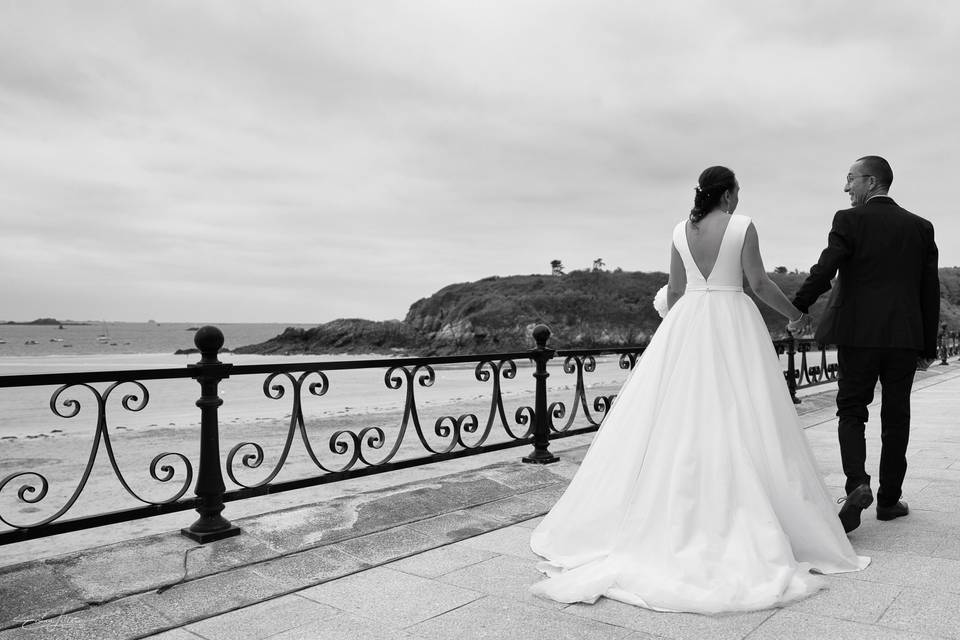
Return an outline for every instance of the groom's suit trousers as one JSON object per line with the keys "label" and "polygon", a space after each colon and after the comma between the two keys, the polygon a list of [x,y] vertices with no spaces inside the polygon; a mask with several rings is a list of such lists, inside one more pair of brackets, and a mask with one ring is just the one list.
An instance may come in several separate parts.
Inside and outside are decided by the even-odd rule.
{"label": "groom's suit trousers", "polygon": [[879,506],[892,506],[899,500],[907,466],[906,455],[910,426],[910,396],[919,350],[892,348],[869,348],[838,346],[839,377],[837,401],[838,431],[843,469],[846,476],[846,494],[861,484],[870,484],[870,477],[865,470],[866,451],[865,424],[868,419],[868,405],[872,402],[877,381],[881,383],[881,452],[877,501]]}

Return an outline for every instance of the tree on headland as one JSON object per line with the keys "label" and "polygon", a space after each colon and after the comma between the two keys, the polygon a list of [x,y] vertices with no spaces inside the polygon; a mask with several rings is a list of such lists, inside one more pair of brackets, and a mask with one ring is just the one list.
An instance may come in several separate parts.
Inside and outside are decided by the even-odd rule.
{"label": "tree on headland", "polygon": [[596,272],[598,271],[602,271],[605,264],[602,258],[598,258],[593,261],[592,271]]}
{"label": "tree on headland", "polygon": [[556,259],[551,261],[552,275],[556,276],[560,276],[564,275],[564,268],[561,261]]}
{"label": "tree on headland", "polygon": [[775,268],[775,273],[780,274],[786,274],[788,271],[786,267],[784,266],[779,266]]}

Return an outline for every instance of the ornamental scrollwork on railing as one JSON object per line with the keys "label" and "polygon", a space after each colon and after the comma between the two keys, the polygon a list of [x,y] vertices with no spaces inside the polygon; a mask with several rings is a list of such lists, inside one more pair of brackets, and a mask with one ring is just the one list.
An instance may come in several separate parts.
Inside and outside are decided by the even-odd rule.
{"label": "ornamental scrollwork on railing", "polygon": [[[827,363],[826,346],[814,343],[804,343],[798,346],[798,351],[802,353],[802,358],[800,370],[803,374],[803,378],[806,382],[806,386],[811,386],[836,381],[839,369],[836,363]],[[808,364],[807,353],[812,350],[815,344],[819,351],[820,360],[819,364]]]}
{"label": "ornamental scrollwork on railing", "polygon": [[485,427],[480,438],[471,445],[461,441],[462,446],[466,448],[474,448],[481,445],[488,438],[497,419],[509,438],[516,440],[531,436],[533,421],[533,408],[525,406],[519,407],[515,413],[515,421],[520,426],[525,427],[522,433],[516,433],[506,419],[501,384],[501,379],[511,380],[515,378],[517,373],[517,364],[512,360],[500,360],[499,362],[491,361],[484,361],[478,362],[475,368],[475,378],[480,382],[494,381],[491,391],[491,403]]}
{"label": "ornamental scrollwork on railing", "polygon": [[[431,454],[447,454],[458,448],[473,449],[481,447],[490,437],[498,421],[509,438],[516,440],[530,437],[533,423],[533,408],[521,407],[516,410],[514,427],[507,421],[501,385],[502,379],[513,379],[517,372],[516,362],[508,359],[479,361],[475,367],[474,376],[478,382],[492,382],[490,408],[483,423],[475,413],[441,416],[434,421],[430,438],[419,416],[416,389],[434,386],[436,373],[432,365],[394,366],[386,370],[383,381],[387,389],[405,391],[402,418],[388,447],[387,432],[381,426],[371,425],[358,430],[340,429],[330,435],[328,445],[330,452],[341,457],[339,464],[333,465],[321,461],[307,432],[302,401],[305,383],[310,375],[319,378],[306,387],[307,392],[315,396],[324,396],[331,387],[327,375],[319,370],[308,371],[296,376],[290,373],[273,373],[263,383],[264,394],[270,399],[279,400],[285,396],[289,386],[291,401],[290,420],[282,449],[270,472],[256,483],[244,482],[238,477],[238,468],[256,469],[264,463],[264,448],[253,441],[244,441],[232,446],[226,457],[226,471],[231,481],[244,488],[261,487],[274,480],[286,462],[298,433],[313,464],[323,472],[334,473],[349,471],[359,464],[373,467],[387,464],[396,457],[410,430],[414,432],[422,447]],[[380,456],[373,455],[380,450],[386,451]]]}
{"label": "ornamental scrollwork on railing", "polygon": [[[614,402],[617,394],[601,395],[596,396],[591,403],[587,398],[584,373],[593,373],[596,369],[596,360],[594,355],[573,354],[566,356],[562,368],[563,372],[569,375],[576,375],[575,389],[569,416],[562,425],[557,426],[554,420],[563,420],[567,413],[567,405],[562,401],[553,402],[548,407],[548,413],[551,419],[550,428],[553,432],[560,433],[570,430],[577,418],[578,413],[582,409],[584,417],[590,426],[599,426]],[[641,354],[643,350],[619,354],[618,365],[623,370],[633,370]]]}
{"label": "ornamental scrollwork on railing", "polygon": [[[827,346],[812,340],[796,340],[784,339],[773,342],[777,355],[788,355],[788,367],[782,372],[788,384],[792,376],[797,389],[837,381],[839,368],[837,363],[827,363]],[[819,363],[811,362],[810,352],[819,352]],[[795,362],[796,355],[800,355],[799,364]]]}
{"label": "ornamental scrollwork on railing", "polygon": [[[71,419],[80,414],[82,407],[80,400],[70,395],[80,387],[92,392],[97,404],[97,413],[94,437],[81,478],[64,504],[51,515],[33,523],[18,523],[0,513],[0,521],[13,528],[26,529],[43,526],[57,520],[73,507],[86,485],[95,465],[102,441],[111,467],[118,480],[129,495],[141,502],[151,505],[167,504],[179,500],[191,486],[193,471],[190,461],[184,454],[177,452],[162,452],[153,457],[148,468],[150,478],[161,483],[173,482],[178,470],[172,463],[177,460],[184,466],[184,480],[169,498],[161,500],[152,500],[141,495],[130,486],[117,461],[111,439],[107,416],[107,403],[114,390],[125,384],[135,385],[139,391],[125,394],[121,400],[121,406],[128,411],[141,412],[149,403],[149,392],[143,384],[137,381],[119,381],[112,384],[102,392],[87,383],[68,384],[62,385],[52,394],[49,405],[55,415],[64,419]],[[0,480],[0,495],[8,485],[19,478],[21,483],[17,491],[17,498],[25,504],[34,505],[41,503],[48,496],[50,484],[48,478],[38,471],[29,470],[12,473]]]}
{"label": "ornamental scrollwork on railing", "polygon": [[[239,486],[247,488],[263,486],[272,481],[280,472],[288,457],[297,433],[299,433],[308,455],[316,466],[324,471],[333,472],[349,469],[357,460],[357,448],[353,446],[351,458],[341,468],[333,469],[321,463],[312,447],[305,425],[302,407],[303,384],[311,375],[319,378],[307,384],[307,392],[318,397],[325,395],[329,388],[329,380],[323,371],[309,370],[295,376],[287,372],[276,372],[266,378],[262,386],[264,395],[271,400],[281,400],[286,394],[285,387],[276,381],[286,380],[292,388],[291,398],[293,403],[287,432],[279,459],[270,472],[265,478],[255,483],[244,483],[238,479],[235,471],[237,455],[244,450],[248,450],[240,460],[240,464],[247,469],[255,469],[260,467],[264,459],[264,450],[258,443],[243,441],[233,446],[227,455],[225,467],[229,478]],[[341,442],[335,433],[330,442],[331,451],[339,455],[347,454],[352,448],[347,443]]]}
{"label": "ornamental scrollwork on railing", "polygon": [[642,351],[635,351],[620,354],[618,361],[619,367],[624,370],[632,370],[634,369],[639,358],[642,354]]}

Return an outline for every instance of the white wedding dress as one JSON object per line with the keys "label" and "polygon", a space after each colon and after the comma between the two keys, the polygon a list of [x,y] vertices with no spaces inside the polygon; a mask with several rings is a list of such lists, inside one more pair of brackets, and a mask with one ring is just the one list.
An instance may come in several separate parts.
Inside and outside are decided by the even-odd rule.
{"label": "white wedding dress", "polygon": [[687,290],[666,316],[610,409],[570,486],[531,535],[531,550],[548,560],[537,565],[549,577],[530,588],[534,593],[562,602],[593,602],[601,596],[656,610],[707,613],[754,610],[785,604],[816,592],[824,581],[809,572],[836,573],[862,570],[870,561],[854,552],[837,517],[836,505],[826,490],[792,403],[768,331],[754,302],[742,292],[741,248],[750,217],[732,215],[723,237],[714,270],[704,279],[691,257],[683,222],[674,229],[673,242],[686,265]]}

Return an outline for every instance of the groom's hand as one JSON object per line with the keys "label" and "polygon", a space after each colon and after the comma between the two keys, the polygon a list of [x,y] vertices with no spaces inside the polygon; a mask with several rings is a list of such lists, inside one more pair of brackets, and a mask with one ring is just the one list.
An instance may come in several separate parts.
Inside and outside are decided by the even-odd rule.
{"label": "groom's hand", "polygon": [[794,321],[787,322],[787,331],[794,335],[799,335],[807,331],[809,324],[809,318],[808,314],[802,314],[800,318]]}
{"label": "groom's hand", "polygon": [[918,357],[917,362],[917,369],[921,371],[926,371],[931,364],[935,361],[935,358],[930,359],[922,357]]}

